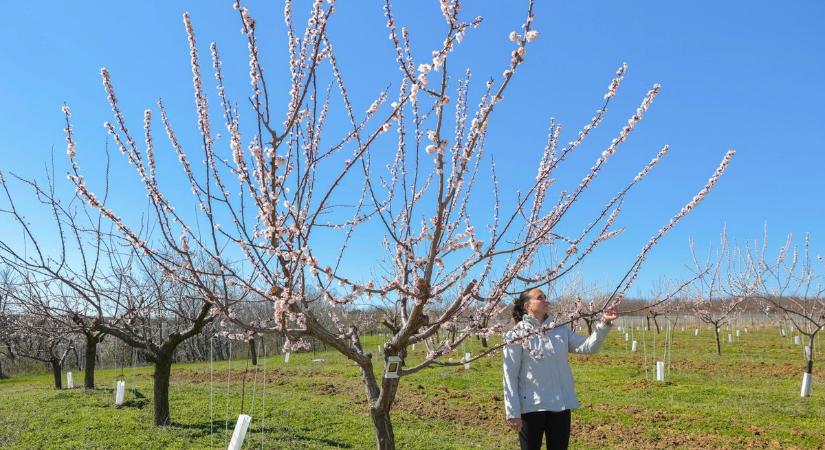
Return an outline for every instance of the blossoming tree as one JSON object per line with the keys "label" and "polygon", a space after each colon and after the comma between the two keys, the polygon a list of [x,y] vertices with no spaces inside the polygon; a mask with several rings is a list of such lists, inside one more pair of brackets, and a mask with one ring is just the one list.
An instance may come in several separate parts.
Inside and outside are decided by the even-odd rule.
{"label": "blossoming tree", "polygon": [[47,364],[52,370],[55,389],[62,389],[62,373],[65,360],[72,353],[76,355],[74,337],[71,330],[63,326],[62,322],[52,321],[39,314],[32,314],[27,305],[38,303],[30,299],[42,296],[45,292],[41,284],[33,284],[26,281],[6,279],[0,288],[0,297],[2,301],[0,315],[0,341],[1,353],[11,360],[21,357]]}
{"label": "blossoming tree", "polygon": [[785,243],[778,252],[776,258],[772,261],[763,257],[755,260],[762,266],[761,276],[757,279],[757,289],[754,296],[765,308],[767,313],[777,312],[782,314],[806,340],[805,357],[806,363],[803,381],[802,396],[809,396],[815,354],[814,345],[817,334],[825,328],[825,286],[822,279],[822,271],[825,266],[825,258],[821,255],[812,255],[810,247],[810,235],[806,234],[801,248],[793,243],[793,236],[789,234]]}
{"label": "blossoming tree", "polygon": [[755,259],[749,250],[729,243],[726,227],[721,234],[720,245],[715,251],[709,250],[706,258],[702,261],[696,253],[694,242],[690,241],[691,251],[697,282],[693,283],[690,297],[692,313],[702,322],[711,325],[715,334],[717,355],[721,356],[721,327],[732,319],[737,311],[756,291],[756,285],[761,268],[758,262],[761,258]]}
{"label": "blossoming tree", "polygon": [[[42,291],[41,295],[29,296],[19,299],[26,307],[29,314],[54,323],[82,337],[85,342],[84,385],[86,389],[94,389],[97,348],[104,338],[104,334],[90,326],[90,320],[80,320],[80,317],[102,317],[108,301],[108,257],[113,250],[107,241],[103,217],[86,207],[80,198],[60,199],[50,172],[46,173],[43,183],[14,177],[20,185],[31,189],[32,196],[12,195],[6,178],[0,173],[0,183],[5,199],[0,210],[9,222],[19,226],[22,237],[19,241],[11,236],[0,237],[0,261],[20,280]],[[20,209],[19,202],[39,209],[52,219],[52,233],[44,233],[47,225],[35,222]],[[57,244],[51,246],[46,242],[56,237]]]}
{"label": "blossoming tree", "polygon": [[[256,22],[247,8],[236,3],[249,52],[251,124],[241,127],[241,108],[229,100],[217,44],[209,45],[225,139],[212,129],[214,119],[203,81],[200,53],[189,14],[183,16],[189,44],[202,165],[194,164],[162,102],[157,102],[161,123],[198,210],[198,220],[177,210],[168,189],[160,187],[155,152],[155,111],[144,111],[143,144],[139,146],[121,111],[109,70],[100,70],[115,120],[104,126],[134,170],[152,202],[155,238],[144,238],[122,210],[102,203],[83,177],[68,106],[64,107],[72,179],[82,197],[111,221],[123,237],[165,273],[198,291],[231,329],[240,329],[249,337],[261,334],[283,334],[288,351],[306,347],[306,337],[316,338],[355,362],[361,374],[378,448],[395,448],[390,414],[401,380],[428,367],[467,363],[442,360],[469,337],[500,333],[504,327],[491,320],[505,310],[509,296],[527,286],[542,286],[561,279],[604,242],[621,233],[615,225],[628,194],[669,151],[666,145],[587,221],[568,214],[636,128],[660,92],[659,84],[652,86],[630,118],[571,190],[551,195],[555,175],[603,119],[627,72],[624,64],[615,74],[595,116],[564,145],[560,125],[551,119],[546,146],[535,156],[534,175],[517,193],[498,182],[494,162],[485,163],[486,141],[494,112],[540,33],[534,29],[533,1],[526,2],[526,18],[520,30],[510,33],[513,49],[500,78],[485,82],[480,99],[471,98],[469,69],[454,80],[447,75],[453,55],[482,18],[463,19],[459,0],[441,0],[443,42],[423,59],[413,54],[409,30],[398,26],[389,0],[384,5],[389,38],[400,73],[396,91],[382,90],[363,114],[359,112],[327,29],[335,10],[334,2],[313,1],[305,29],[299,34],[293,21],[292,1],[286,0],[284,14],[288,45],[290,86],[284,115],[275,114],[276,88],[268,83],[261,61]],[[381,348],[385,361],[401,361],[382,368],[378,357],[362,345],[359,326],[335,311],[380,301],[393,303],[401,318]],[[700,192],[646,243],[613,292],[586,314],[592,316],[619,302],[634,281],[652,247],[705,197],[724,172],[734,153],[730,150]],[[225,293],[233,289],[250,298],[266,298],[273,306],[271,317],[243,320]],[[359,237],[375,248],[366,267],[350,262],[367,248],[356,248]],[[565,217],[581,224],[578,232],[564,236],[557,225]],[[430,349],[422,359],[409,356],[408,347],[425,341]],[[549,266],[542,266],[538,256],[557,248],[560,258]],[[490,178],[491,192],[481,195],[480,177]],[[471,360],[496,352],[502,344],[492,345]],[[312,308],[320,300],[335,308]]]}

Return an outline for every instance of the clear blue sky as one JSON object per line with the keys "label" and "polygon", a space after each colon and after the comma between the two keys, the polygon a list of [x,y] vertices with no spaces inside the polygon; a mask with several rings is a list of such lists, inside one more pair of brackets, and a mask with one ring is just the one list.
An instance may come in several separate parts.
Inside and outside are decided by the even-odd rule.
{"label": "clear blue sky", "polygon": [[[518,178],[535,174],[534,162],[543,147],[548,116],[554,116],[566,127],[565,142],[592,116],[615,69],[625,60],[631,68],[605,123],[560,181],[577,179],[621,127],[652,83],[662,82],[662,93],[643,122],[615,159],[580,210],[582,214],[631,176],[665,143],[671,144],[671,154],[630,197],[620,223],[628,231],[592,256],[582,270],[585,278],[607,286],[621,274],[645,241],[703,185],[729,147],[739,152],[725,177],[704,203],[655,249],[634,292],[644,293],[661,276],[680,277],[689,258],[688,236],[703,244],[715,242],[725,222],[733,238],[761,238],[763,223],[768,221],[775,249],[786,232],[812,232],[816,252],[825,253],[825,219],[823,173],[825,165],[825,3],[818,1],[700,1],[664,4],[652,1],[571,2],[538,0],[535,27],[541,32],[495,117],[488,146],[500,169],[505,193],[514,193]],[[0,124],[0,170],[37,177],[54,146],[58,173],[65,173],[65,146],[60,105],[65,100],[72,106],[82,162],[90,179],[97,173],[105,133],[100,124],[111,118],[98,73],[101,66],[109,68],[133,131],[139,132],[142,111],[163,97],[185,140],[196,134],[187,44],[180,14],[191,11],[203,56],[208,56],[208,41],[217,41],[223,53],[231,90],[240,101],[247,83],[246,50],[231,2],[155,2],[39,2],[5,3],[0,20],[0,97],[3,103]],[[330,31],[358,110],[364,111],[380,89],[399,82],[379,0],[339,1]],[[506,36],[522,24],[526,2],[513,0],[466,1],[463,17],[484,16],[483,27],[469,32],[451,67],[471,66],[478,84],[489,76],[500,76],[512,47]],[[261,26],[263,57],[274,85],[285,86],[285,43],[281,2],[246,2]],[[396,1],[397,21],[410,27],[420,61],[442,38],[427,32],[442,25],[437,1]],[[116,157],[113,179],[134,178],[129,167]],[[116,199],[126,205],[145,196],[123,188]],[[0,222],[0,232],[9,234],[11,226]],[[170,150],[159,134],[160,152]],[[303,14],[305,2],[297,1],[295,9]]]}

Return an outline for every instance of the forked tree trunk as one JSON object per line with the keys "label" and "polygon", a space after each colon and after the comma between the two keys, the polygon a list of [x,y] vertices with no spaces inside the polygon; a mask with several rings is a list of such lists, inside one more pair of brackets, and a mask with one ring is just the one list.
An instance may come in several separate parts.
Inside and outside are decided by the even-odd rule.
{"label": "forked tree trunk", "polygon": [[390,414],[390,410],[394,401],[397,390],[397,384],[393,385],[390,389],[390,398],[384,398],[382,403],[379,400],[382,393],[379,384],[380,379],[377,381],[371,362],[364,365],[360,365],[360,369],[365,386],[365,391],[369,408],[370,417],[372,421],[376,442],[376,448],[379,450],[395,450],[395,439]]}
{"label": "forked tree trunk", "polygon": [[656,330],[656,333],[659,334],[660,332],[660,327],[657,320],[656,316],[653,316],[653,319]]}
{"label": "forked tree trunk", "polygon": [[59,359],[53,358],[49,361],[52,369],[54,380],[55,389],[59,390],[62,389],[62,365]]}
{"label": "forked tree trunk", "polygon": [[171,355],[165,355],[155,359],[155,369],[153,377],[154,383],[154,424],[157,426],[165,426],[171,424],[170,410],[169,405],[169,388],[172,360]]}

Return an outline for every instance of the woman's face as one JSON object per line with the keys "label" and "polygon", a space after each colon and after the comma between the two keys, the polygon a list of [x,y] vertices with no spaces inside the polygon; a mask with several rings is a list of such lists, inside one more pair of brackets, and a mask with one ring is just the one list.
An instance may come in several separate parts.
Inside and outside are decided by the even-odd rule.
{"label": "woman's face", "polygon": [[530,291],[529,295],[530,299],[525,304],[525,309],[527,313],[535,317],[543,317],[548,315],[550,305],[544,293],[540,289],[536,288]]}

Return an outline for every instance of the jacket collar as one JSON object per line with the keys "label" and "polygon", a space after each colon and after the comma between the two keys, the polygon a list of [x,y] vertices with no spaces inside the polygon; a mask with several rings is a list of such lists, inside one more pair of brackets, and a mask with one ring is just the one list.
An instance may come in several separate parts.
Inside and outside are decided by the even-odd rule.
{"label": "jacket collar", "polygon": [[544,322],[540,322],[540,321],[529,314],[524,314],[522,318],[522,322],[526,325],[532,328],[538,328],[544,324],[549,323],[547,322],[553,321],[549,314],[545,319]]}

